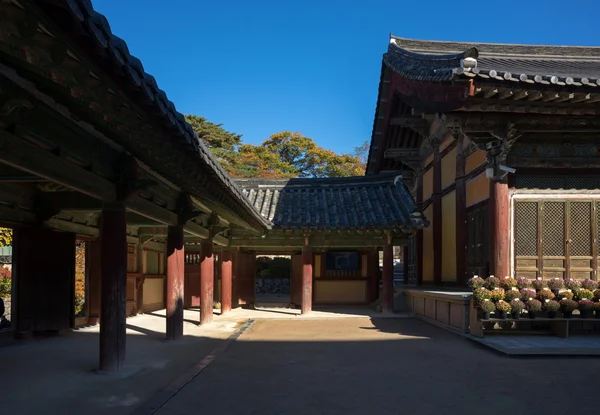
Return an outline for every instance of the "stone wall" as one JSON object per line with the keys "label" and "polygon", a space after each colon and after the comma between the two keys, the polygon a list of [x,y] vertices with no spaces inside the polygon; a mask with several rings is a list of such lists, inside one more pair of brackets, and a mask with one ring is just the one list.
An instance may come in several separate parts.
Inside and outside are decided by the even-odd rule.
{"label": "stone wall", "polygon": [[266,278],[256,277],[256,284],[255,289],[256,294],[290,294],[290,278]]}

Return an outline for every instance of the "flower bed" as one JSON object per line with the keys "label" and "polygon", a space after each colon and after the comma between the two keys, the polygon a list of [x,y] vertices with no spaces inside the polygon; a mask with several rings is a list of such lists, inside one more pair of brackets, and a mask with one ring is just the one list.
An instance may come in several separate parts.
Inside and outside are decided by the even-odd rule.
{"label": "flower bed", "polygon": [[523,315],[531,319],[537,316],[551,318],[571,318],[575,309],[580,311],[575,315],[581,318],[600,318],[600,291],[596,282],[591,280],[582,281],[569,279],[565,280],[559,279],[544,280],[539,278],[534,280],[528,280],[524,278],[497,278],[492,275],[486,279],[475,276],[469,280],[468,284],[472,288],[474,301],[479,313],[479,319],[486,320],[491,318],[502,319],[510,318],[518,319]]}

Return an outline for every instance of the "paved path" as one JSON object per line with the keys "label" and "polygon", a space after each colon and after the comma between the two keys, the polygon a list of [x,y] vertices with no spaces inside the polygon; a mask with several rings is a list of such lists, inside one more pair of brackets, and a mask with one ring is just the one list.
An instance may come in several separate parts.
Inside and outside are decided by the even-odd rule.
{"label": "paved path", "polygon": [[321,320],[262,320],[256,322],[161,408],[160,414],[208,413],[213,415],[290,414],[484,414],[531,413],[558,414],[593,411],[597,408],[593,393],[600,385],[600,379],[597,375],[599,360],[590,358],[569,359],[565,358],[515,359],[493,353],[463,338],[418,321],[407,319],[354,318]]}

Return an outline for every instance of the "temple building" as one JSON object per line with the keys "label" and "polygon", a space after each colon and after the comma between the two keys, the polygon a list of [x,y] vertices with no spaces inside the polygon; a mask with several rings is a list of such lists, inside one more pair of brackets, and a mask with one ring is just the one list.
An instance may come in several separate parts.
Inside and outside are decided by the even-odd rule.
{"label": "temple building", "polygon": [[469,43],[411,40],[392,36],[383,60],[367,171],[367,175],[395,172],[400,173],[430,225],[414,234],[405,250],[408,282],[421,285],[463,285],[473,274],[524,277],[598,279],[598,238],[600,230],[600,154],[597,140],[600,130],[600,48]]}

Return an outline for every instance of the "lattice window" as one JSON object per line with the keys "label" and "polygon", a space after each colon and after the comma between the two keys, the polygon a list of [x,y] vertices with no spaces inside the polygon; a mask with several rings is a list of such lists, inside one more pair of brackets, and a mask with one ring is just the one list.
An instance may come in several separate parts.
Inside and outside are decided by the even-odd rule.
{"label": "lattice window", "polygon": [[525,201],[521,202],[515,202],[515,252],[517,256],[538,256],[538,203],[536,202]]}
{"label": "lattice window", "polygon": [[571,238],[570,253],[571,256],[592,256],[592,249],[591,206],[591,202],[570,202],[570,240]]}
{"label": "lattice window", "polygon": [[565,202],[545,202],[543,206],[543,256],[565,256]]}

